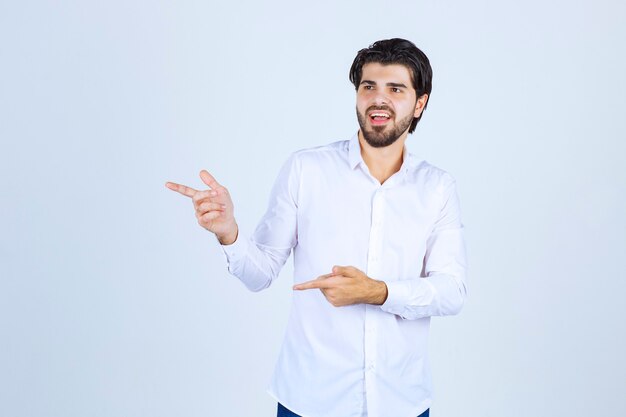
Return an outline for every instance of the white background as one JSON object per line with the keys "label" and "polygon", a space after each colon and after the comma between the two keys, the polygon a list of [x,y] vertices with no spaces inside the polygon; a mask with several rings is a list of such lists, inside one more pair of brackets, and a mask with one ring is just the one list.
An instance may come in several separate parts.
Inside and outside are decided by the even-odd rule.
{"label": "white background", "polygon": [[436,393],[433,417],[626,416],[625,305],[626,121],[626,7],[622,1],[316,1],[103,1],[8,1],[0,3],[0,416],[274,416],[276,404],[265,391],[282,339],[290,305],[292,261],[288,262],[273,287],[253,294],[228,273],[216,239],[197,225],[190,201],[164,188],[167,179],[201,187],[197,172],[204,167],[231,190],[242,232],[251,233],[266,207],[269,190],[283,161],[294,150],[349,138],[357,129],[354,91],[347,72],[357,51],[379,39],[402,37],[412,40],[428,55],[435,70],[430,104],[408,144],[410,151],[453,174],[459,187],[470,262],[470,299],[460,316],[433,319],[431,347]]}

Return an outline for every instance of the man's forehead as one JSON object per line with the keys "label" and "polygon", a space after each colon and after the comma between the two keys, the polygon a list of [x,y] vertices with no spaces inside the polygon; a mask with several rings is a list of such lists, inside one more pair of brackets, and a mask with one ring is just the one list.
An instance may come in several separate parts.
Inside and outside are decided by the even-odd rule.
{"label": "man's forehead", "polygon": [[401,64],[383,64],[375,62],[363,64],[361,80],[371,80],[376,81],[372,78],[376,78],[400,82],[411,83],[411,74],[409,68]]}

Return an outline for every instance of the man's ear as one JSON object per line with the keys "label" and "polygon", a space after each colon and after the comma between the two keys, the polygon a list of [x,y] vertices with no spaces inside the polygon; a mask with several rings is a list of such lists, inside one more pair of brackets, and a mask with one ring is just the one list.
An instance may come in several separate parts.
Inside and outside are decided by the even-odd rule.
{"label": "man's ear", "polygon": [[414,118],[419,118],[424,108],[425,107],[429,97],[428,94],[424,94],[418,98],[416,102],[415,110],[414,114]]}

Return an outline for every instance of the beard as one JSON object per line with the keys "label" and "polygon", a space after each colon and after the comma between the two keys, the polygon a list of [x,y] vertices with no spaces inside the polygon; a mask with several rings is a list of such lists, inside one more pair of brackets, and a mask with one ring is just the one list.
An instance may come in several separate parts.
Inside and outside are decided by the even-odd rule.
{"label": "beard", "polygon": [[[366,142],[372,147],[379,148],[388,146],[394,143],[410,126],[414,118],[412,114],[410,114],[404,118],[399,120],[392,126],[386,125],[378,126],[374,126],[369,130],[366,129],[368,117],[364,114],[361,114],[357,107],[357,117],[361,131]],[[384,110],[390,113],[390,117],[395,117],[395,113],[385,106],[374,106],[367,109],[365,113],[367,113],[371,110]]]}

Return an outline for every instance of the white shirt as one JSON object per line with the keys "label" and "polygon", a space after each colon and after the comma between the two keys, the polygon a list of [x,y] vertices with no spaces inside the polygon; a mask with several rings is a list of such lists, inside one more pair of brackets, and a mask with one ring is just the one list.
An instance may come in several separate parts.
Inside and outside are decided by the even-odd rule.
{"label": "white shirt", "polygon": [[281,169],[272,190],[268,208],[251,237],[240,234],[233,244],[223,246],[229,272],[240,279],[253,292],[269,287],[294,249],[294,284],[311,280],[330,272],[333,265],[354,266],[371,278],[384,281],[388,288],[388,297],[383,305],[360,304],[338,307],[332,306],[318,289],[293,292],[292,305],[284,340],[267,392],[290,410],[305,417],[416,417],[432,405],[432,387],[427,348],[430,316],[458,314],[466,298],[466,257],[459,203],[455,182],[450,174],[409,153],[404,146],[402,167],[381,185],[370,173],[362,158],[356,134],[352,139],[298,151],[291,155]]}

